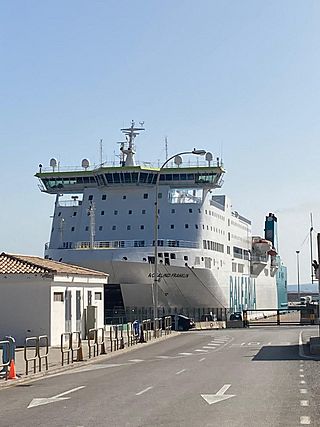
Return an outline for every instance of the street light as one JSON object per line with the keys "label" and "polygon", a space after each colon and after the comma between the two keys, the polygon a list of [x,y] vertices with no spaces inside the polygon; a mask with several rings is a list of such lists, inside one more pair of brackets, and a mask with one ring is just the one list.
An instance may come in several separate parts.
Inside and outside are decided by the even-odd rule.
{"label": "street light", "polygon": [[189,154],[198,155],[202,156],[206,154],[205,150],[198,149],[194,149],[191,151],[187,151],[178,153],[172,156],[165,161],[162,165],[157,172],[157,176],[155,190],[155,209],[154,232],[154,274],[152,288],[154,309],[152,314],[155,320],[158,316],[158,256],[158,225],[159,221],[158,204],[158,192],[160,176],[161,172],[168,162],[178,156]]}
{"label": "street light", "polygon": [[299,255],[300,251],[298,250],[296,251],[297,257],[297,277],[298,293],[298,302],[300,305],[300,272],[299,259]]}

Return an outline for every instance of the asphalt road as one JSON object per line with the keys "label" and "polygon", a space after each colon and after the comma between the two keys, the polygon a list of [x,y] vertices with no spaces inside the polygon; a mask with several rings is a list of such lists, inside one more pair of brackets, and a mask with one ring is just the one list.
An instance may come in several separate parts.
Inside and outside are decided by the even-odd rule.
{"label": "asphalt road", "polygon": [[310,328],[288,327],[263,327],[243,330],[221,330],[184,333],[176,337],[125,353],[99,363],[88,365],[69,372],[10,388],[0,390],[0,426],[34,427],[39,426],[69,427],[114,426],[188,426],[192,427],[217,426],[221,427],[246,426],[262,427],[267,426],[281,426],[290,427],[304,425],[320,426],[319,393],[320,375],[319,362],[302,356],[299,346],[299,335],[302,330],[307,333]]}

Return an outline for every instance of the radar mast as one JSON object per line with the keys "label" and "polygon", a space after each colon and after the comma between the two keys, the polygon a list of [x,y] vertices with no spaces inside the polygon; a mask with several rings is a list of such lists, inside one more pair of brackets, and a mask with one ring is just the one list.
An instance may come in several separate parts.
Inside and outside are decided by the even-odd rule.
{"label": "radar mast", "polygon": [[132,119],[131,125],[129,128],[125,128],[121,129],[125,136],[126,140],[125,142],[121,142],[120,150],[123,155],[126,156],[123,160],[122,165],[125,166],[135,166],[135,161],[134,157],[135,151],[134,141],[137,135],[139,135],[140,131],[144,131],[145,129],[141,126],[143,126],[144,122],[140,122],[141,127],[135,127],[135,123]]}

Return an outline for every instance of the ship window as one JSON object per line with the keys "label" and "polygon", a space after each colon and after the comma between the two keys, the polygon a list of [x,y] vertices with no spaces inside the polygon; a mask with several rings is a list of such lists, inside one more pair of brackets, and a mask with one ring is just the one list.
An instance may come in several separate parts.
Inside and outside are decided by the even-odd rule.
{"label": "ship window", "polygon": [[132,210],[129,210],[128,213],[130,216],[132,214]]}
{"label": "ship window", "polygon": [[147,179],[148,174],[146,173],[141,172],[140,175],[139,181],[142,183],[145,183]]}
{"label": "ship window", "polygon": [[[144,247],[145,245],[145,241],[143,240],[137,240],[135,241],[134,242],[134,247]],[[144,260],[146,260],[145,258]]]}
{"label": "ship window", "polygon": [[75,229],[75,227],[71,227],[71,228],[72,233]]}
{"label": "ship window", "polygon": [[122,199],[125,200],[126,199],[126,195],[123,195]]}
{"label": "ship window", "polygon": [[205,210],[205,214],[207,214],[207,210]]}
{"label": "ship window", "polygon": [[172,174],[166,174],[165,176],[165,180],[168,181],[172,181]]}
{"label": "ship window", "polygon": [[114,210],[114,215],[118,215],[118,210]]}
{"label": "ship window", "polygon": [[192,213],[193,211],[190,207],[189,209],[189,213]]}
{"label": "ship window", "polygon": [[232,263],[232,272],[236,272],[237,270],[237,264],[236,263]]}
{"label": "ship window", "polygon": [[134,183],[138,182],[138,174],[137,172],[133,172],[131,176],[132,178],[132,183]]}
{"label": "ship window", "polygon": [[227,246],[227,254],[231,255],[230,254],[230,246]]}
{"label": "ship window", "polygon": [[205,240],[203,240],[203,248],[206,249],[207,249],[207,241]]}
{"label": "ship window", "polygon": [[73,216],[76,216],[77,214],[77,212],[73,212]]}
{"label": "ship window", "polygon": [[143,230],[144,230],[145,226],[144,228],[144,225],[140,225],[140,229]]}
{"label": "ship window", "polygon": [[82,177],[77,177],[76,180],[77,184],[82,184],[83,182],[83,181]]}
{"label": "ship window", "polygon": [[125,183],[131,183],[131,173],[124,173],[124,179]]}
{"label": "ship window", "polygon": [[189,224],[185,224],[185,227],[186,229],[189,228]]}
{"label": "ship window", "polygon": [[120,174],[118,173],[113,173],[113,182],[116,183],[120,183]]}
{"label": "ship window", "polygon": [[99,231],[102,231],[103,230],[103,226],[99,226]]}
{"label": "ship window", "polygon": [[102,292],[95,292],[95,300],[102,300]]}
{"label": "ship window", "polygon": [[186,254],[184,257],[185,262],[186,261],[188,261],[188,256]]}
{"label": "ship window", "polygon": [[89,229],[89,227],[87,225],[85,228],[85,231],[88,231]]}
{"label": "ship window", "polygon": [[93,195],[89,195],[88,198],[88,200],[91,200],[89,201],[93,200]]}
{"label": "ship window", "polygon": [[61,216],[61,212],[59,212],[58,215],[59,218]]}
{"label": "ship window", "polygon": [[112,228],[112,230],[116,230],[116,225],[113,225]]}
{"label": "ship window", "polygon": [[107,197],[106,194],[103,194],[102,196],[102,200],[106,200]]}
{"label": "ship window", "polygon": [[90,183],[95,183],[96,182],[95,177],[90,177]]}
{"label": "ship window", "polygon": [[174,229],[174,224],[171,224],[170,227],[172,229]]}
{"label": "ship window", "polygon": [[103,209],[101,212],[102,217],[105,213],[105,211]]}
{"label": "ship window", "polygon": [[131,225],[127,225],[127,230],[131,230]]}
{"label": "ship window", "polygon": [[143,209],[142,212],[142,214],[146,214],[146,210]]}
{"label": "ship window", "polygon": [[143,197],[144,199],[148,199],[148,193],[144,193]]}
{"label": "ship window", "polygon": [[190,180],[194,180],[194,174],[187,174],[187,179]]}
{"label": "ship window", "polygon": [[195,224],[195,228],[198,229],[198,224]]}
{"label": "ship window", "polygon": [[176,254],[174,253],[170,253],[170,258],[172,259],[176,259]]}
{"label": "ship window", "polygon": [[179,180],[179,174],[173,174],[172,177],[173,175],[173,180]]}
{"label": "ship window", "polygon": [[239,273],[243,273],[244,271],[244,265],[242,264],[238,264],[238,271]]}
{"label": "ship window", "polygon": [[152,184],[150,183],[154,183],[154,179],[155,177],[155,180],[157,175],[150,173],[148,175],[148,181],[147,179],[148,183]]}
{"label": "ship window", "polygon": [[106,179],[108,183],[113,183],[113,177],[111,173],[106,173],[108,174],[105,174]]}
{"label": "ship window", "polygon": [[186,180],[187,178],[186,174],[180,174],[180,180]]}
{"label": "ship window", "polygon": [[174,214],[175,213],[175,209],[171,209],[171,213]]}

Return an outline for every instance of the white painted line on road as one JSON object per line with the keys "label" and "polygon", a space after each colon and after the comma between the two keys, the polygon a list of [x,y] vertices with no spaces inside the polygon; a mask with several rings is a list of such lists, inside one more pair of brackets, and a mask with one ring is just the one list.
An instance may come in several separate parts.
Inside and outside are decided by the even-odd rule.
{"label": "white painted line on road", "polygon": [[272,342],[270,342],[266,345],[270,345],[268,346],[272,345]]}
{"label": "white painted line on road", "polygon": [[182,373],[186,371],[186,369],[183,369],[181,370],[177,372],[176,371],[176,375],[180,375]]}
{"label": "white painted line on road", "polygon": [[209,350],[197,349],[194,351],[199,352],[203,352],[207,353],[208,351]]}
{"label": "white painted line on road", "polygon": [[205,360],[207,358],[204,357],[200,359],[199,362],[201,362]]}
{"label": "white painted line on road", "polygon": [[300,374],[299,376],[300,378],[304,378],[304,374]]}
{"label": "white painted line on road", "polygon": [[156,356],[156,358],[163,359],[169,359],[172,357],[170,356]]}
{"label": "white painted line on road", "polygon": [[212,350],[213,347],[205,346],[203,346],[203,349],[208,349]]}
{"label": "white painted line on road", "polygon": [[307,389],[300,389],[300,393],[303,394],[307,394]]}
{"label": "white painted line on road", "polygon": [[302,381],[301,379],[300,384],[306,384],[306,383],[303,379]]}
{"label": "white painted line on road", "polygon": [[136,392],[136,396],[137,396],[141,395],[150,390],[154,387],[153,386],[149,386],[151,387],[148,387],[145,389],[137,393]]}
{"label": "white painted line on road", "polygon": [[63,397],[66,395],[72,393],[81,389],[85,388],[85,386],[79,386],[79,387],[69,390],[49,398],[34,398],[30,403],[27,408],[30,408],[57,402],[70,399],[70,397]]}
{"label": "white painted line on road", "polygon": [[192,353],[179,353],[179,355],[188,356],[192,355]]}
{"label": "white painted line on road", "polygon": [[311,420],[309,416],[301,416],[300,419],[300,424],[303,425],[309,425],[311,424]]}
{"label": "white painted line on road", "polygon": [[128,361],[130,362],[134,362],[137,363],[142,362],[145,360],[139,359],[132,359]]}
{"label": "white painted line on road", "polygon": [[241,346],[243,346],[247,343],[243,342],[242,341]]}
{"label": "white painted line on road", "polygon": [[299,371],[300,372],[304,372],[304,369],[300,368]]}
{"label": "white painted line on road", "polygon": [[224,340],[216,340],[212,341],[212,343],[224,344],[227,342]]}
{"label": "white painted line on road", "polygon": [[216,343],[208,343],[207,345],[214,347],[220,346],[220,344]]}
{"label": "white painted line on road", "polygon": [[232,384],[225,384],[216,394],[206,395],[201,395],[201,396],[209,405],[220,402],[224,400],[228,399],[232,397],[235,397],[235,395],[224,395],[224,393],[228,390],[231,385]]}
{"label": "white painted line on road", "polygon": [[309,401],[307,400],[301,400],[300,402],[300,406],[307,407],[305,406],[309,406]]}

